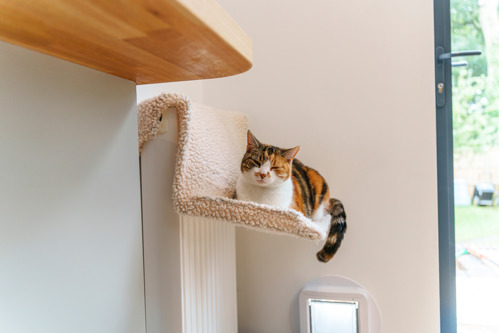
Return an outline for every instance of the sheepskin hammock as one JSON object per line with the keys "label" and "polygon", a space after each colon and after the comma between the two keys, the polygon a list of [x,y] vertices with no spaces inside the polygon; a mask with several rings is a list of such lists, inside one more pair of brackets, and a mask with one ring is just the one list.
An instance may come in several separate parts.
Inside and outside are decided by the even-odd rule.
{"label": "sheepskin hammock", "polygon": [[192,102],[185,96],[173,93],[164,93],[156,97],[141,102],[138,106],[139,150],[141,151],[144,144],[163,132],[166,111],[173,108],[177,110],[178,134],[175,177],[173,185],[173,195],[174,207],[179,214],[215,218],[254,230],[294,236],[318,241],[326,238],[330,223],[330,215],[325,216],[321,221],[312,221],[299,212],[292,209],[283,209],[263,204],[232,199],[240,172],[240,164],[246,148],[247,118],[242,114],[237,112],[221,110]]}

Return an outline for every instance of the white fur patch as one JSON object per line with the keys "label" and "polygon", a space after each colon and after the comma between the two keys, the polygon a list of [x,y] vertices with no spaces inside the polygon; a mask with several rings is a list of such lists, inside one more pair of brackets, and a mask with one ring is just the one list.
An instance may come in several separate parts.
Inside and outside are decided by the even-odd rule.
{"label": "white fur patch", "polygon": [[271,172],[270,179],[275,178],[268,184],[258,184],[253,170],[249,171],[251,172],[242,173],[238,180],[236,185],[237,197],[239,200],[250,201],[277,207],[285,209],[291,206],[293,194],[293,185],[290,177],[285,182]]}
{"label": "white fur patch", "polygon": [[260,170],[257,171],[261,173],[263,174],[266,174],[270,172],[271,170],[271,164],[269,160],[268,160],[259,168],[255,168]]}
{"label": "white fur patch", "polygon": [[328,215],[328,213],[325,209],[324,202],[323,202],[314,213],[312,217],[312,220],[317,221],[321,220],[324,216]]}

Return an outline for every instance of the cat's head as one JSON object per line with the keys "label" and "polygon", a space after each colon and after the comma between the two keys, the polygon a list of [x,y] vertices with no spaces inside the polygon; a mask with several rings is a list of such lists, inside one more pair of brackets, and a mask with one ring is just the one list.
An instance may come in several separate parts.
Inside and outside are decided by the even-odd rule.
{"label": "cat's head", "polygon": [[256,139],[254,135],[248,129],[247,136],[247,147],[246,152],[242,160],[241,167],[242,176],[247,182],[261,186],[275,186],[281,184],[291,176],[292,170],[292,164],[293,160],[300,148],[299,146],[289,149],[284,149],[262,143]]}

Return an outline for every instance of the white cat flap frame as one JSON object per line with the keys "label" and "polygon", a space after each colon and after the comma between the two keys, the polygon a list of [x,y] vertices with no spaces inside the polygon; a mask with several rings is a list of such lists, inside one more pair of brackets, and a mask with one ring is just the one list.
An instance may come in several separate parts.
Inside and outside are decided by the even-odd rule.
{"label": "white cat flap frame", "polygon": [[381,319],[378,307],[374,299],[367,290],[351,279],[339,276],[325,276],[309,282],[302,290],[299,295],[300,333],[314,333],[326,331],[348,333],[381,333]]}
{"label": "white cat flap frame", "polygon": [[260,231],[282,234],[319,241],[325,241],[330,225],[329,214],[319,221],[312,221],[299,212],[291,209],[281,209],[263,204],[232,199],[236,183],[240,173],[240,163],[246,147],[247,120],[245,115],[237,112],[223,110],[194,103],[181,94],[164,93],[156,97],[143,101],[138,106],[139,147],[141,151],[144,144],[164,131],[165,112],[172,108],[177,111],[178,129],[178,145],[173,193],[174,206],[179,214],[217,218],[244,227]]}

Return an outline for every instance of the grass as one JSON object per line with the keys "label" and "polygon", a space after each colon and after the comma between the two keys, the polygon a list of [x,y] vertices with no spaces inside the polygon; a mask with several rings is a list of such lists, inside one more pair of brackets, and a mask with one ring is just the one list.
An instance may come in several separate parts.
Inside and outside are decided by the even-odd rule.
{"label": "grass", "polygon": [[499,245],[499,207],[489,207],[467,206],[455,208],[455,229],[456,243],[473,240],[488,239]]}

